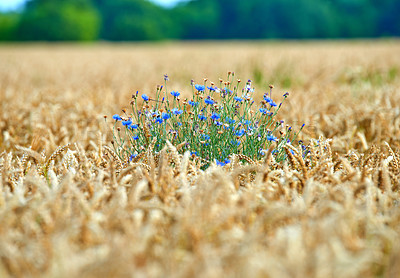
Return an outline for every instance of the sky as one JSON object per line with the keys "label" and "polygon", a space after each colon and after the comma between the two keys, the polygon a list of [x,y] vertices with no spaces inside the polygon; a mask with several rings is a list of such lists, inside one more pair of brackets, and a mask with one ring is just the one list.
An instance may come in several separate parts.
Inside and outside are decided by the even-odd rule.
{"label": "sky", "polygon": [[[5,11],[17,10],[19,8],[28,0],[0,0],[0,10]],[[184,0],[151,0],[151,1],[159,4],[166,7],[170,7],[179,2],[186,1]]]}

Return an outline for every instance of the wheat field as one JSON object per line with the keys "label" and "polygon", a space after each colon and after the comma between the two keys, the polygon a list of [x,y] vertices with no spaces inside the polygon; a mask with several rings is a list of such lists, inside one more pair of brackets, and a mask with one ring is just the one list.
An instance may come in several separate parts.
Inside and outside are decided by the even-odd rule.
{"label": "wheat field", "polygon": [[[65,44],[0,45],[0,277],[332,277],[400,277],[400,40],[382,40],[375,41],[253,42],[210,42],[71,45]],[[231,164],[223,167],[213,165],[202,171],[189,155],[177,153],[179,146],[168,145],[155,157],[149,149],[138,163],[125,163],[114,154],[111,144],[112,137],[111,122],[103,119],[129,107],[130,96],[137,91],[152,95],[163,82],[163,74],[169,74],[168,87],[188,96],[191,92],[190,81],[225,79],[228,71],[234,71],[237,78],[253,80],[259,98],[272,83],[275,95],[289,91],[289,97],[278,117],[296,128],[306,124],[298,138],[309,144],[312,160],[301,155],[301,148],[288,146],[286,162],[276,163],[269,155],[263,160],[245,162],[235,155]]]}

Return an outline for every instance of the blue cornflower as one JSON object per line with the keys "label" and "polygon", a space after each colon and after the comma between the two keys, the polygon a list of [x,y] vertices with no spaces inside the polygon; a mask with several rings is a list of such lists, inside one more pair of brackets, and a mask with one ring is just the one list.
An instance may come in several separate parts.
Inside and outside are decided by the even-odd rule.
{"label": "blue cornflower", "polygon": [[148,102],[150,98],[145,94],[141,94],[143,95],[141,96],[143,100],[147,102],[147,100]]}
{"label": "blue cornflower", "polygon": [[266,114],[269,112],[268,110],[264,108],[260,108],[259,111],[263,114],[265,115]]}
{"label": "blue cornflower", "polygon": [[277,137],[276,137],[272,135],[267,135],[267,140],[270,141],[276,142],[277,141]]}
{"label": "blue cornflower", "polygon": [[174,108],[171,110],[174,115],[178,115],[183,113],[183,111],[176,108]]}
{"label": "blue cornflower", "polygon": [[138,140],[139,139],[138,135],[135,135],[132,137],[134,140]]}
{"label": "blue cornflower", "polygon": [[198,117],[200,120],[205,120],[208,118],[202,114],[199,114]]}
{"label": "blue cornflower", "polygon": [[117,121],[121,121],[123,119],[117,114],[116,114],[112,116],[113,119]]}
{"label": "blue cornflower", "polygon": [[190,101],[189,99],[188,104],[192,106],[197,106],[198,104],[198,102],[195,102],[191,100]]}
{"label": "blue cornflower", "polygon": [[155,123],[160,123],[160,124],[164,121],[160,118],[156,118]]}
{"label": "blue cornflower", "polygon": [[213,105],[215,103],[212,99],[208,98],[206,98],[205,101],[206,104]]}
{"label": "blue cornflower", "polygon": [[216,120],[220,119],[220,115],[218,113],[214,113],[211,115],[211,119]]}
{"label": "blue cornflower", "polygon": [[216,159],[215,158],[217,166],[224,166],[225,164],[225,163]]}
{"label": "blue cornflower", "polygon": [[133,159],[134,158],[138,155],[136,154],[132,154],[131,156],[130,154],[129,161],[132,161]]}
{"label": "blue cornflower", "polygon": [[241,141],[237,140],[231,140],[231,144],[234,145],[239,146],[241,143]]}
{"label": "blue cornflower", "polygon": [[195,87],[196,90],[199,91],[204,91],[205,90],[205,86],[204,85],[200,85],[196,84]]}
{"label": "blue cornflower", "polygon": [[181,122],[177,122],[178,126],[182,126],[182,123]]}
{"label": "blue cornflower", "polygon": [[167,113],[162,113],[162,117],[164,120],[168,120],[170,117],[171,116]]}
{"label": "blue cornflower", "polygon": [[198,156],[197,151],[191,151],[190,154],[193,155],[197,156],[197,154]]}
{"label": "blue cornflower", "polygon": [[228,117],[227,116],[226,121],[230,124],[234,124],[235,122],[236,121],[232,119]]}
{"label": "blue cornflower", "polygon": [[128,127],[132,129],[137,129],[138,127],[138,125],[136,124],[132,124]]}
{"label": "blue cornflower", "polygon": [[122,123],[124,126],[128,126],[132,124],[132,121],[130,120],[126,120],[128,121],[122,121]]}
{"label": "blue cornflower", "polygon": [[237,136],[241,136],[245,134],[245,130],[243,129],[236,131],[235,135]]}
{"label": "blue cornflower", "polygon": [[225,92],[231,94],[233,93],[232,90],[231,90],[226,87],[222,90]]}
{"label": "blue cornflower", "polygon": [[206,87],[211,91],[215,91],[216,89],[216,87],[208,86]]}
{"label": "blue cornflower", "polygon": [[225,164],[229,164],[231,161],[229,159],[225,159],[224,162]]}
{"label": "blue cornflower", "polygon": [[263,97],[266,102],[270,104],[270,105],[276,107],[274,106],[278,106],[277,105],[271,98],[266,95],[263,96]]}
{"label": "blue cornflower", "polygon": [[181,94],[179,92],[175,91],[171,91],[171,95],[175,96],[173,97],[177,97]]}
{"label": "blue cornflower", "polygon": [[238,97],[234,97],[234,100],[238,102],[242,102],[244,100],[242,98]]}

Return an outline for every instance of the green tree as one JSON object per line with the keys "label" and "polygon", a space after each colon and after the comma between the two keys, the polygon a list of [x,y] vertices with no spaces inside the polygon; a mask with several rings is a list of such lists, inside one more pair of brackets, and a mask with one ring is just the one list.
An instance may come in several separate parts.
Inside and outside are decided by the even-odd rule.
{"label": "green tree", "polygon": [[101,29],[101,38],[108,40],[157,40],[169,38],[178,38],[176,26],[170,15],[169,11],[162,8],[146,0],[94,0],[102,16],[103,22]]}
{"label": "green tree", "polygon": [[0,41],[7,41],[14,40],[15,38],[15,34],[16,30],[19,20],[19,14],[15,13],[7,13],[1,14],[0,12]]}
{"label": "green tree", "polygon": [[60,0],[56,1],[50,0],[30,0],[27,4],[21,16],[21,20],[17,32],[18,38],[22,40],[35,40],[58,41],[89,40],[97,39],[100,25],[100,18],[98,12],[89,0]]}

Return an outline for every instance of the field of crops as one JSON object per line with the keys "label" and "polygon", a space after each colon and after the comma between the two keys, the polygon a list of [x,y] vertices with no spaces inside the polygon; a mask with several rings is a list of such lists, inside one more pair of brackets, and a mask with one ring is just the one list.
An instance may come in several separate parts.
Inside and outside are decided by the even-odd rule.
{"label": "field of crops", "polygon": [[[383,41],[287,42],[254,42],[66,45],[0,45],[0,277],[334,277],[400,277],[400,40]],[[168,144],[156,154],[151,145],[132,161],[119,158],[113,147],[113,115],[130,109],[131,96],[137,92],[154,98],[159,85],[164,85],[164,73],[169,75],[168,90],[180,91],[182,100],[192,96],[191,80],[197,84],[226,81],[228,71],[236,72],[233,79],[252,80],[255,102],[259,102],[274,84],[272,96],[279,100],[285,92],[289,93],[276,118],[298,130],[305,125],[295,142],[284,146],[285,161],[278,162],[268,150],[265,158],[257,160],[231,153],[229,165],[221,166],[211,161],[208,168],[202,167],[195,155],[180,151],[180,145]],[[303,148],[296,143],[303,140]]]}

